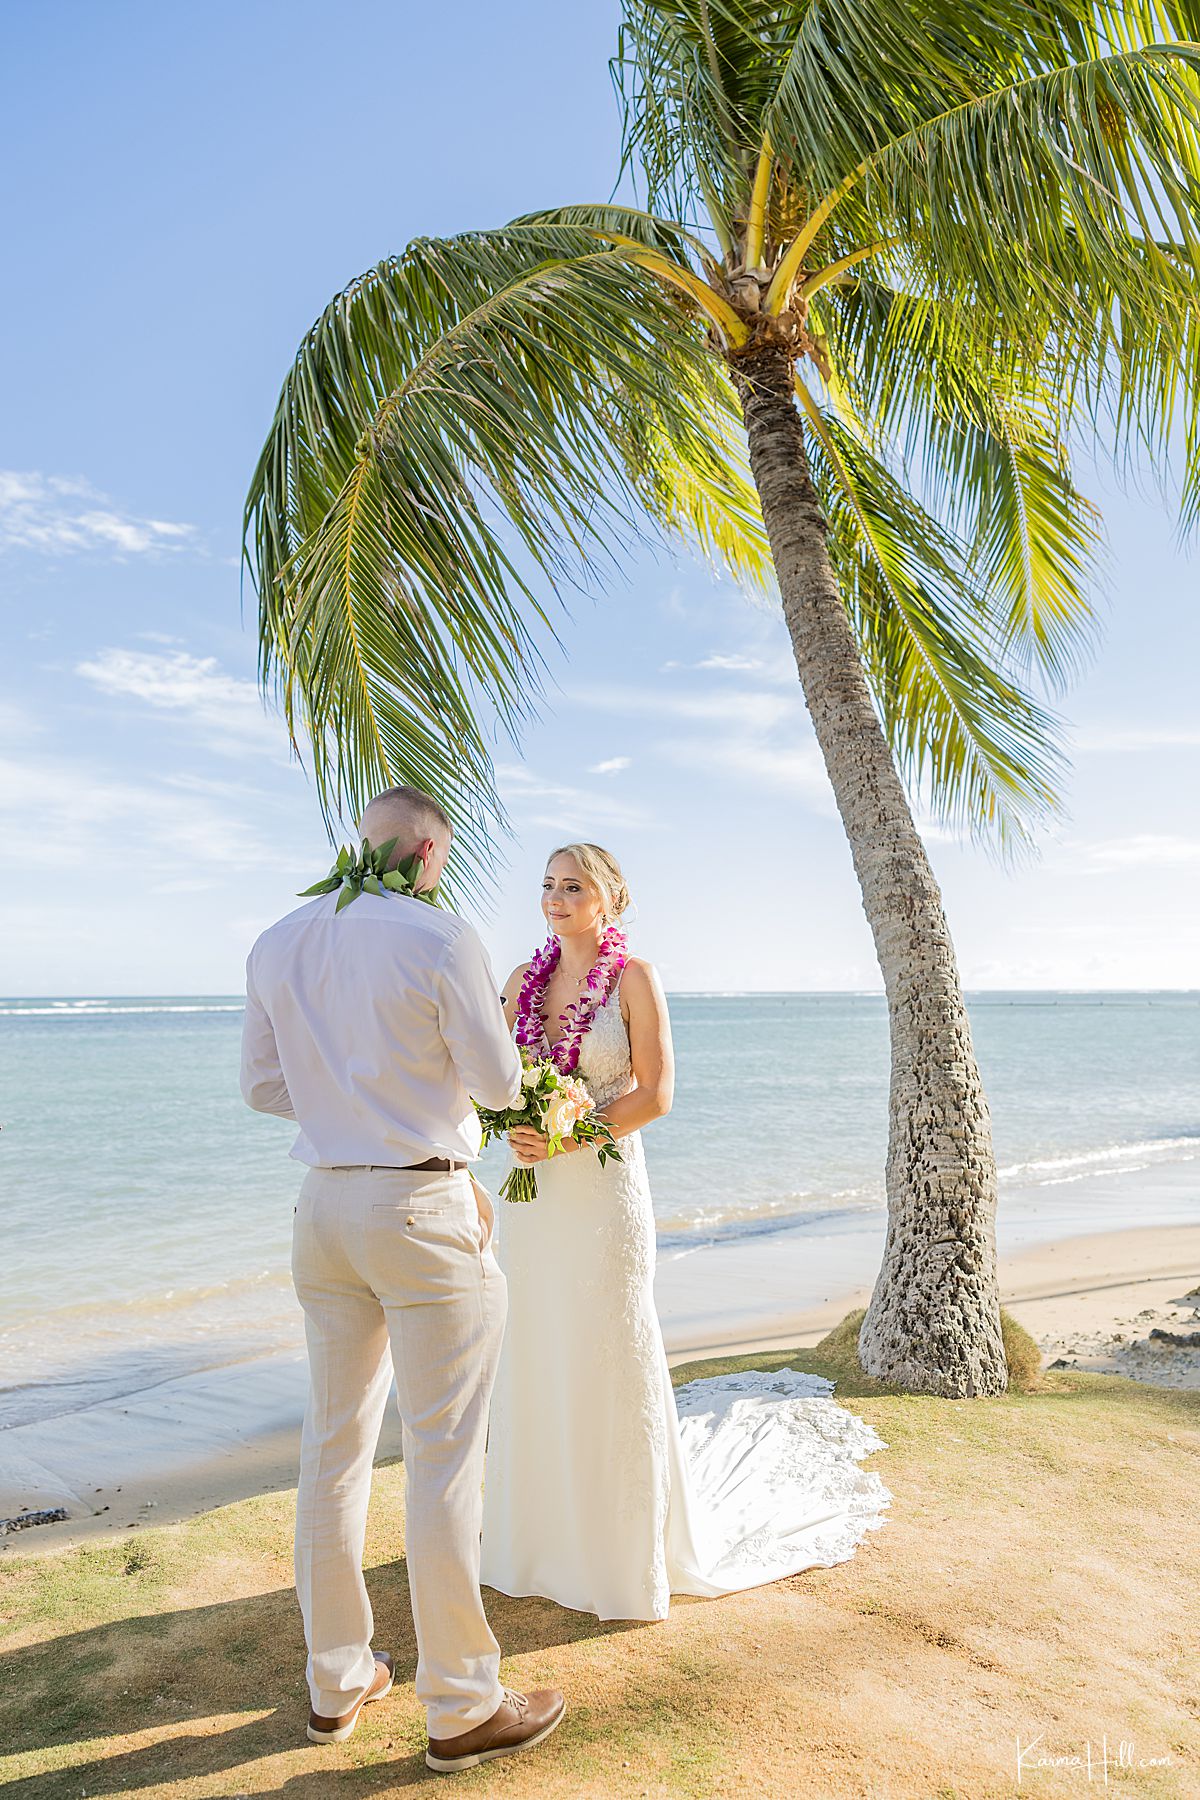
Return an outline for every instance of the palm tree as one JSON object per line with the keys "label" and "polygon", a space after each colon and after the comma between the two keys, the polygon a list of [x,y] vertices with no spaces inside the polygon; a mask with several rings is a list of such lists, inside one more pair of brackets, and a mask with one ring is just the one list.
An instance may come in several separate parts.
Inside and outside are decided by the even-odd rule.
{"label": "palm tree", "polygon": [[624,110],[623,170],[640,177],[642,206],[596,203],[532,213],[499,230],[415,243],[338,294],[298,349],[247,502],[247,552],[259,596],[263,679],[279,685],[294,739],[304,731],[327,817],[387,779],[411,779],[443,795],[474,848],[471,881],[489,869],[499,809],[481,717],[492,707],[513,734],[536,693],[544,611],[535,581],[573,579],[647,529],[685,536],[749,585],[777,584],[802,689],[849,842],[884,981],[892,1046],[886,1255],[858,1341],[865,1369],[914,1389],[968,1397],[1001,1392],[1006,1380],[995,1270],[996,1175],[988,1113],[943,904],[908,799],[923,784],[935,814],[1007,857],[1031,850],[1035,826],[1057,808],[1064,761],[1055,720],[1029,689],[1066,684],[1095,625],[1088,592],[1099,518],[1073,483],[1066,438],[1081,429],[1162,459],[1183,432],[1186,517],[1199,513],[1200,8],[1167,0],[854,0],[626,0],[613,76]]}

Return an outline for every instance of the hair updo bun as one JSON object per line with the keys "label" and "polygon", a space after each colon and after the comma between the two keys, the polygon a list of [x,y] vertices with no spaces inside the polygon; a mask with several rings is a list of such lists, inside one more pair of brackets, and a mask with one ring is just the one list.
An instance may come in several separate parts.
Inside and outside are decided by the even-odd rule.
{"label": "hair updo bun", "polygon": [[617,860],[609,851],[593,843],[580,842],[560,846],[551,852],[547,860],[547,867],[558,856],[569,855],[576,861],[584,878],[597,891],[608,918],[615,922],[627,911],[631,903],[629,892]]}

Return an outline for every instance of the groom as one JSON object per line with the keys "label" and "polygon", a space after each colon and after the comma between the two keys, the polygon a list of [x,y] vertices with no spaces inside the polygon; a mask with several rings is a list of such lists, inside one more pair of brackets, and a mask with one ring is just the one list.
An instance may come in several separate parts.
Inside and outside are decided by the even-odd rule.
{"label": "groom", "polygon": [[299,1124],[291,1155],[308,1166],[294,1214],[292,1272],[305,1317],[310,1373],[296,1513],[295,1573],[309,1654],[310,1740],[341,1741],[353,1731],[363,1704],[383,1697],[393,1685],[392,1657],[371,1649],[373,1619],[361,1569],[373,1455],[393,1376],[403,1425],[409,1582],[418,1649],[415,1689],[427,1712],[430,1768],[455,1771],[530,1747],[550,1734],[563,1716],[564,1698],[553,1688],[518,1695],[498,1683],[499,1648],[486,1620],[479,1591],[481,1492],[488,1409],[506,1316],[506,1283],[490,1247],[493,1216],[468,1169],[482,1143],[472,1098],[494,1109],[510,1105],[520,1091],[521,1065],[483,945],[468,923],[413,896],[435,888],[451,852],[452,823],[437,802],[417,789],[398,786],[368,804],[359,830],[375,846],[394,840],[390,869],[419,857],[410,892],[362,892],[334,913],[345,889],[310,900],[261,934],[249,955],[240,1088],[249,1106]]}

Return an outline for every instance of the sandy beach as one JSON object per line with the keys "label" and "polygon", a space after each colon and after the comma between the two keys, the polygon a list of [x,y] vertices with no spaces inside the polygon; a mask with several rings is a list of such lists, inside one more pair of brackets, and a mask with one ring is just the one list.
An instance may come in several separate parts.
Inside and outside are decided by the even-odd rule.
{"label": "sandy beach", "polygon": [[[294,1485],[306,1383],[305,1351],[296,1348],[160,1382],[143,1391],[0,1432],[0,1517],[18,1517],[23,1510],[63,1507],[70,1516],[63,1523],[7,1532],[0,1544],[27,1552],[194,1515],[233,1500]],[[1200,1223],[1139,1226],[1028,1242],[1037,1232],[1028,1220],[999,1231],[1001,1301],[1038,1342],[1045,1363],[1127,1376],[1168,1386],[1200,1386],[1200,1347],[1174,1347],[1149,1335],[1156,1329],[1183,1335],[1200,1329]],[[877,1219],[824,1235],[785,1231],[659,1260],[657,1290],[668,1355],[673,1367],[711,1355],[809,1347],[869,1296],[883,1248],[883,1221]],[[400,1424],[390,1409],[378,1447],[380,1459],[400,1455]]]}

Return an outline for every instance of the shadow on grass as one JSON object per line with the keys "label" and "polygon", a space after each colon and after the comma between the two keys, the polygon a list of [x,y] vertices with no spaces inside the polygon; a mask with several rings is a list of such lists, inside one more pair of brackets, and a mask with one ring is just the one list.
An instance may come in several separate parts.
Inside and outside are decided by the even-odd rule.
{"label": "shadow on grass", "polygon": [[[7,1756],[42,1753],[41,1770],[3,1783],[4,1800],[54,1800],[132,1791],[160,1783],[181,1783],[293,1751],[321,1760],[321,1766],[301,1769],[268,1792],[318,1799],[333,1792],[353,1796],[434,1780],[424,1765],[425,1735],[412,1705],[387,1717],[384,1706],[370,1709],[350,1742],[371,1761],[348,1767],[339,1751],[307,1745],[304,1734],[309,1702],[304,1676],[305,1646],[294,1590],[285,1588],[217,1604],[129,1617],[0,1656],[0,1741]],[[597,1620],[538,1598],[514,1599],[484,1589],[488,1615],[506,1657],[549,1651],[570,1643],[638,1630],[638,1622]],[[395,1653],[397,1689],[414,1682],[416,1653],[405,1562],[401,1559],[365,1572],[376,1622],[375,1642]],[[138,1748],[81,1761],[68,1758],[71,1746],[148,1730],[173,1733]],[[51,1772],[44,1758],[57,1752],[63,1766]],[[381,1726],[389,1740],[385,1750],[377,1743]],[[199,1729],[177,1731],[191,1720]]]}

